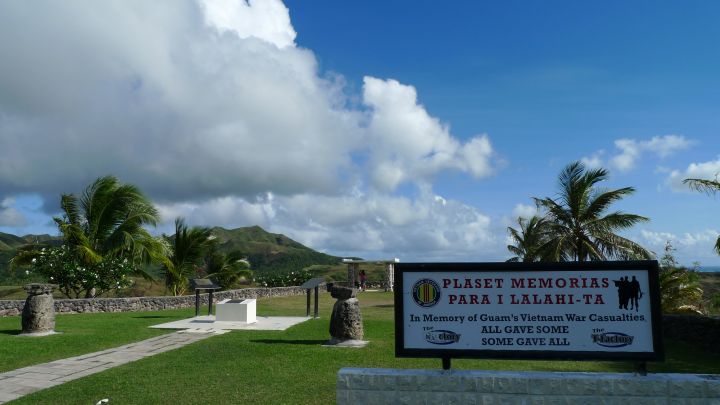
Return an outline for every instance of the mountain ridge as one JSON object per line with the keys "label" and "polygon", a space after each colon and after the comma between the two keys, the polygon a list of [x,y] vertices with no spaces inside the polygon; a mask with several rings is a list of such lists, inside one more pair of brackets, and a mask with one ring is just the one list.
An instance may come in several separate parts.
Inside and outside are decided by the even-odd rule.
{"label": "mountain ridge", "polygon": [[[256,225],[231,229],[220,227],[214,227],[210,228],[218,243],[218,251],[226,254],[232,252],[240,252],[247,257],[253,271],[260,273],[274,273],[296,271],[314,265],[332,265],[340,262],[341,258],[316,251],[282,234],[271,233]],[[10,271],[8,262],[15,254],[18,248],[31,243],[44,243],[59,244],[62,240],[61,236],[41,235],[27,235],[21,236],[0,232],[0,283],[11,278],[17,278]]]}

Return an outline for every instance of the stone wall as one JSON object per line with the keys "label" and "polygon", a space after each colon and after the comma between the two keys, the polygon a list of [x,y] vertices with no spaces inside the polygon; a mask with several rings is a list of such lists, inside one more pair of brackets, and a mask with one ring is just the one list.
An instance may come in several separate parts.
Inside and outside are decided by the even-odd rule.
{"label": "stone wall", "polygon": [[[82,313],[105,312],[150,311],[158,310],[195,307],[195,295],[173,297],[171,296],[153,297],[109,298],[74,299],[61,299],[55,300],[55,307],[56,313]],[[238,299],[272,297],[291,296],[305,294],[306,290],[296,287],[278,287],[274,288],[249,288],[216,292],[213,299],[215,303],[226,298]],[[12,316],[21,315],[25,300],[0,300],[0,316]],[[208,301],[208,294],[201,294],[201,302],[206,305]]]}
{"label": "stone wall", "polygon": [[635,405],[674,404],[717,404],[720,400],[720,375],[652,374],[645,376],[630,374],[607,373],[464,371],[372,369],[343,368],[337,373],[337,404],[451,404],[631,404]]}

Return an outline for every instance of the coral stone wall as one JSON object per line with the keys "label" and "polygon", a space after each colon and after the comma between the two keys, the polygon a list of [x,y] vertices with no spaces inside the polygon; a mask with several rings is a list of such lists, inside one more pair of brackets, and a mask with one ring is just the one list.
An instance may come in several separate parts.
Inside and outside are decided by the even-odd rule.
{"label": "coral stone wall", "polygon": [[[173,296],[152,297],[108,298],[73,299],[61,299],[55,300],[55,313],[78,313],[111,312],[146,311],[194,307],[195,303],[195,295],[172,297]],[[214,302],[229,298],[236,299],[291,296],[305,294],[306,290],[298,287],[277,287],[275,288],[251,288],[223,291],[214,293]],[[0,300],[0,316],[10,316],[21,315],[25,300]],[[208,294],[201,294],[201,302],[206,305],[208,301]]]}

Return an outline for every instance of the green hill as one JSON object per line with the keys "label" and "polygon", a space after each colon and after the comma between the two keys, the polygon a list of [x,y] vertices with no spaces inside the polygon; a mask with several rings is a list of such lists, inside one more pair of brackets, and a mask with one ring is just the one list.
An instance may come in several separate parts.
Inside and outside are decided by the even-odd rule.
{"label": "green hill", "polygon": [[0,232],[0,251],[15,249],[27,243],[27,242],[24,238],[10,234]]}
{"label": "green hill", "polygon": [[[228,230],[220,227],[212,227],[212,234],[217,238],[219,251],[223,253],[238,251],[248,258],[253,271],[260,273],[286,272],[299,270],[314,265],[334,265],[340,262],[340,258],[318,252],[299,243],[281,234],[270,233],[257,226],[253,226]],[[43,235],[26,235],[22,237],[0,232],[0,284],[17,284],[18,272],[10,272],[9,263],[18,248],[29,243],[46,243],[56,245],[61,244],[61,238],[57,236]]]}
{"label": "green hill", "polygon": [[270,233],[257,226],[251,226],[229,230],[219,227],[212,228],[212,234],[217,238],[219,250],[224,253],[238,251],[247,257],[253,270],[257,272],[283,272],[297,270],[314,265],[332,265],[341,262],[340,258],[315,251],[281,234]]}
{"label": "green hill", "polygon": [[44,243],[54,245],[60,245],[62,241],[61,237],[46,235],[32,235],[18,236],[11,234],[0,232],[0,284],[17,284],[28,280],[19,281],[20,274],[18,273],[22,270],[11,271],[9,262],[15,255],[18,248],[30,243]]}

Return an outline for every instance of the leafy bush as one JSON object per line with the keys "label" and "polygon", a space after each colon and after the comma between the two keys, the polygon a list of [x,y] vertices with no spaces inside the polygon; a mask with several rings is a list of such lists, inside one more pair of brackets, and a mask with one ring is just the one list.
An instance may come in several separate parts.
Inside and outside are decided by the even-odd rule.
{"label": "leafy bush", "polygon": [[58,284],[61,292],[70,298],[91,297],[93,288],[95,289],[95,295],[100,295],[110,290],[124,288],[130,286],[133,282],[127,277],[136,271],[135,267],[127,259],[117,258],[104,258],[101,262],[91,265],[81,264],[71,252],[68,246],[41,248],[32,260],[28,273],[42,275],[49,283]]}
{"label": "leafy bush", "polygon": [[205,269],[207,276],[212,279],[223,289],[229,289],[243,281],[249,283],[252,278],[253,273],[249,267],[249,263],[237,254],[233,253],[227,255],[217,252],[213,252],[205,258]]}
{"label": "leafy bush", "polygon": [[258,275],[254,280],[257,286],[262,287],[279,287],[298,286],[312,278],[311,272],[306,269],[296,271],[292,271],[289,273]]}
{"label": "leafy bush", "polygon": [[660,271],[659,278],[661,298],[661,305],[663,313],[683,313],[704,314],[702,299],[703,295],[703,289],[700,287],[699,276],[695,269],[689,269],[678,264],[674,256],[675,249],[668,240],[665,247],[665,253],[660,260]]}
{"label": "leafy bush", "polygon": [[720,293],[715,293],[711,298],[711,302],[710,304],[713,308],[720,309]]}

